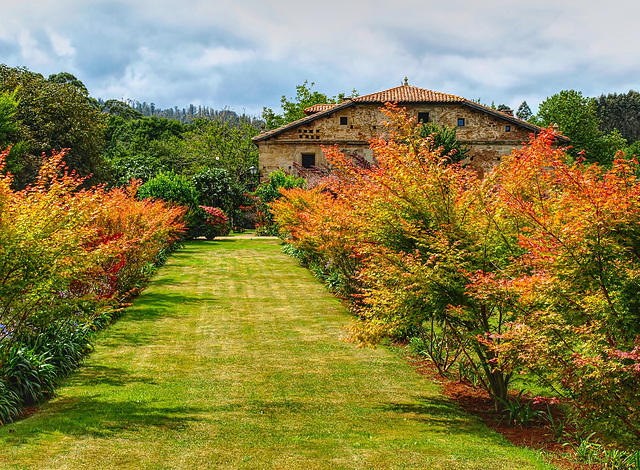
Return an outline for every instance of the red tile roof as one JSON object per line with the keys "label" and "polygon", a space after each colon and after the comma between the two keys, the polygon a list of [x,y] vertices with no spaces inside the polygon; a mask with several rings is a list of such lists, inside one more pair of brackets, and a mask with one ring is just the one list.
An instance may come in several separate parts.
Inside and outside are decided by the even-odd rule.
{"label": "red tile roof", "polygon": [[[271,130],[254,137],[252,141],[256,142],[276,136],[303,123],[311,122],[323,116],[332,114],[337,111],[353,106],[359,103],[374,104],[383,104],[388,102],[409,103],[458,103],[465,107],[492,115],[505,121],[510,122],[536,133],[541,131],[540,127],[518,119],[510,115],[476,103],[459,96],[438,92],[405,84],[400,86],[383,91],[348,99],[339,104],[318,104],[305,109],[306,117],[276,129]],[[569,139],[563,136],[556,136],[560,142],[569,142]]]}
{"label": "red tile roof", "polygon": [[318,104],[311,106],[304,109],[304,113],[308,116],[313,114],[335,108],[339,104]]}
{"label": "red tile roof", "polygon": [[391,89],[353,98],[350,101],[365,103],[383,103],[392,102],[405,103],[428,102],[457,103],[466,102],[465,98],[454,95],[438,92],[405,84]]}

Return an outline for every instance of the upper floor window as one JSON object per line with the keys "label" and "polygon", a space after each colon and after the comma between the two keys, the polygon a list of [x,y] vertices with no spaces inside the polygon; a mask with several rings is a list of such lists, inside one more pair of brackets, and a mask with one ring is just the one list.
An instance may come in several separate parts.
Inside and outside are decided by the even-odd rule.
{"label": "upper floor window", "polygon": [[465,126],[465,118],[458,118],[458,126],[460,127]]}
{"label": "upper floor window", "polygon": [[509,125],[507,125],[505,130],[507,131],[505,132],[510,132],[511,130],[511,126]]}
{"label": "upper floor window", "polygon": [[346,117],[340,117],[340,125],[347,125],[348,123],[348,118]]}

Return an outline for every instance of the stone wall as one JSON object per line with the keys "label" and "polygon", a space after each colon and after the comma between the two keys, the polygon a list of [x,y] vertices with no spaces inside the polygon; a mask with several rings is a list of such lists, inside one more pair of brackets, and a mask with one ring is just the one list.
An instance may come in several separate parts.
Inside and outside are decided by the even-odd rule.
{"label": "stone wall", "polygon": [[[321,166],[327,163],[320,146],[336,145],[346,153],[357,152],[372,161],[372,153],[367,142],[378,135],[386,135],[386,130],[382,123],[386,117],[377,105],[357,104],[297,125],[275,136],[258,142],[260,157],[260,175],[262,179],[267,178],[269,173],[279,168],[294,173],[293,161],[302,164],[302,154],[315,154],[315,166]],[[466,163],[483,174],[498,162],[501,156],[510,154],[513,148],[529,140],[530,130],[486,112],[477,110],[458,104],[406,105],[408,114],[417,116],[418,112],[429,112],[429,120],[438,124],[456,128],[458,139],[471,149]],[[458,126],[458,119],[464,119],[464,126]]]}

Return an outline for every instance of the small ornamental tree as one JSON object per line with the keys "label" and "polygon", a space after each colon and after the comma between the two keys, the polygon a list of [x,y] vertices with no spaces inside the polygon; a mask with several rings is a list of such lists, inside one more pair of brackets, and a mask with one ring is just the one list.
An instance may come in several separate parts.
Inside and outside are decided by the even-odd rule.
{"label": "small ornamental tree", "polygon": [[187,177],[170,172],[161,172],[138,188],[138,198],[149,198],[157,200],[160,199],[166,202],[181,206],[185,206],[189,208],[194,208],[198,203],[198,193],[194,184]]}
{"label": "small ornamental tree", "polygon": [[335,149],[325,151],[337,177],[323,188],[314,188],[314,197],[300,198],[300,190],[283,191],[285,200],[273,204],[276,219],[291,236],[291,242],[298,248],[311,251],[329,266],[339,261],[342,273],[355,291],[353,309],[359,320],[352,327],[352,339],[363,344],[378,344],[385,336],[403,337],[409,334],[455,343],[475,369],[482,383],[497,401],[506,398],[510,376],[495,368],[496,352],[475,337],[500,333],[509,317],[503,302],[495,298],[469,295],[466,287],[479,277],[496,275],[511,262],[511,254],[490,220],[482,185],[473,172],[451,163],[451,158],[433,145],[433,135],[421,136],[419,127],[400,110],[391,107],[387,112],[392,133],[389,139],[378,138],[371,142],[378,166],[362,169]]}
{"label": "small ornamental tree", "polygon": [[465,159],[470,149],[463,145],[457,140],[455,128],[449,128],[445,126],[440,126],[432,122],[421,125],[420,132],[420,137],[430,139],[432,143],[433,150],[438,152],[443,156],[450,158],[450,161],[456,163]]}
{"label": "small ornamental tree", "polygon": [[195,185],[190,179],[185,176],[176,174],[172,172],[159,172],[158,174],[139,187],[137,194],[139,198],[144,199],[161,200],[171,205],[184,207],[187,211],[185,217],[185,221],[187,228],[191,228],[197,221],[193,220],[198,209],[198,193]]}
{"label": "small ornamental tree", "polygon": [[602,424],[610,431],[625,428],[640,439],[640,381],[640,364],[638,354],[640,342],[640,305],[637,294],[640,290],[640,188],[636,175],[638,170],[636,161],[617,159],[609,170],[596,165],[567,164],[562,154],[551,150],[548,141],[539,142],[513,155],[495,172],[498,201],[505,218],[519,227],[519,246],[527,254],[520,259],[518,274],[498,285],[494,281],[487,287],[496,292],[516,292],[518,297],[518,312],[507,331],[498,337],[494,347],[500,359],[498,365],[505,371],[526,368],[572,403],[586,416]]}

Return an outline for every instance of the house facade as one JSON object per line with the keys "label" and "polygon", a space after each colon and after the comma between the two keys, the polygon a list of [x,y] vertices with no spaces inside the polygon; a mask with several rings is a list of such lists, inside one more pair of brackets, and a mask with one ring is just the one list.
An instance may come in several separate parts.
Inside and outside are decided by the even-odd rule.
{"label": "house facade", "polygon": [[[531,134],[540,132],[541,128],[516,118],[512,115],[498,111],[457,96],[411,86],[405,81],[404,85],[380,92],[349,99],[339,104],[316,105],[306,109],[307,117],[261,134],[252,139],[259,148],[260,175],[263,180],[274,170],[282,169],[290,173],[295,173],[294,161],[303,167],[320,166],[327,163],[321,147],[337,145],[344,154],[358,154],[372,162],[373,156],[368,142],[374,137],[387,134],[382,124],[386,117],[380,109],[387,103],[396,103],[409,114],[424,122],[430,122],[456,129],[458,140],[471,149],[464,163],[483,174],[497,164],[502,157],[529,140]],[[558,143],[569,143],[568,139],[559,136]]]}

